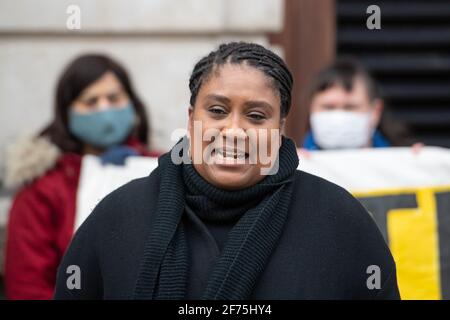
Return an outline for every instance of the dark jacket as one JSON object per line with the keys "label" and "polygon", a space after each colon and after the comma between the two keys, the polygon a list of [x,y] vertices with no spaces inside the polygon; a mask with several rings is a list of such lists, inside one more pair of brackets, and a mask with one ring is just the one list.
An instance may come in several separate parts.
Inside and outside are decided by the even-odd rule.
{"label": "dark jacket", "polygon": [[[254,288],[252,298],[257,299],[399,299],[395,263],[381,234],[371,217],[358,201],[342,188],[323,179],[297,170],[291,206],[284,231],[277,246]],[[160,169],[156,168],[149,177],[135,180],[118,189],[103,199],[77,232],[59,268],[55,295],[55,299],[130,299],[136,283],[145,243],[155,217],[160,180]],[[189,281],[197,281],[201,284],[207,277],[207,271],[220,251],[220,238],[207,236],[208,230],[200,219],[191,219],[185,214],[190,254],[190,270]],[[68,267],[72,265],[79,266],[81,288],[67,288],[67,282],[73,283],[75,272]],[[375,284],[373,265],[380,270],[380,288],[369,289],[368,285]],[[191,282],[190,288],[195,287]]]}

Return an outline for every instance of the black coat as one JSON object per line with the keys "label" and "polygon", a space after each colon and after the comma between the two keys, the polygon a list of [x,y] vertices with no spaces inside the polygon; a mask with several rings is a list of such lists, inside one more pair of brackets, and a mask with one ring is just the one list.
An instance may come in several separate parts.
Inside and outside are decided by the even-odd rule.
{"label": "black coat", "polygon": [[[395,263],[381,234],[369,214],[355,198],[342,188],[321,178],[297,170],[291,205],[285,227],[278,244],[255,287],[252,298],[257,299],[399,299]],[[103,199],[76,233],[59,269],[55,294],[55,299],[130,299],[136,283],[145,243],[155,215],[160,181],[160,169],[156,168],[149,177],[135,180],[113,192]],[[198,219],[192,219],[185,215],[184,220],[186,224],[190,257],[190,273],[188,279],[188,298],[196,298],[207,279],[209,268],[219,253],[229,226],[211,228]],[[67,288],[67,282],[72,282],[74,273],[72,269],[67,268],[72,265],[80,266],[81,288]],[[369,266],[379,267],[380,287],[376,285],[377,272]]]}

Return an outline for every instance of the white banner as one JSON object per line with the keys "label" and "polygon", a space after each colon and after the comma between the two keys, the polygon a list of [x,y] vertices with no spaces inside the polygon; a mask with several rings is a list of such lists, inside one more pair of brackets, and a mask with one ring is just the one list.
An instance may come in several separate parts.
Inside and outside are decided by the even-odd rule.
{"label": "white banner", "polygon": [[409,187],[450,185],[450,150],[437,147],[424,147],[417,154],[413,153],[411,148],[384,148],[336,151],[310,151],[310,157],[300,157],[299,169],[327,179],[351,191],[359,191],[390,188],[402,188]]}
{"label": "white banner", "polygon": [[77,195],[75,225],[75,232],[96,206],[105,196],[121,186],[131,181],[131,180],[148,176],[158,165],[158,161],[156,158],[140,157],[128,157],[123,166],[112,165],[112,164],[103,165],[98,157],[89,155],[83,157]]}

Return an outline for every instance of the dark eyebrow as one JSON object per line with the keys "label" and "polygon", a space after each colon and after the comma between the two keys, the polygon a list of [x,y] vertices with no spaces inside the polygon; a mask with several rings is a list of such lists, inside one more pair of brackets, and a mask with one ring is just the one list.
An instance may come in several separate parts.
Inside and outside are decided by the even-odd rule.
{"label": "dark eyebrow", "polygon": [[273,111],[273,106],[270,104],[264,101],[247,101],[245,104],[246,109],[255,108],[262,108],[267,110],[268,111]]}
{"label": "dark eyebrow", "polygon": [[[245,105],[245,109],[257,108],[261,108],[265,109],[270,112],[271,111],[273,111],[273,106],[270,104],[264,101],[256,100],[253,100],[245,102],[244,107]],[[210,94],[205,97],[205,98],[209,100],[214,100],[222,103],[228,105],[232,102],[231,101],[228,97],[216,94]]]}
{"label": "dark eyebrow", "polygon": [[206,99],[218,101],[225,104],[230,104],[231,100],[225,96],[214,94],[210,94],[205,97]]}

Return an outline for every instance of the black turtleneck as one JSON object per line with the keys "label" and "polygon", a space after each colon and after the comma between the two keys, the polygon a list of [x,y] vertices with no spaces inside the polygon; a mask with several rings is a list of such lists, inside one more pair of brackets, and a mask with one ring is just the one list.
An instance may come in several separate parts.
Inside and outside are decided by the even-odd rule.
{"label": "black turtleneck", "polygon": [[[216,263],[219,259],[230,235],[230,231],[237,225],[231,236],[237,237],[245,231],[242,227],[243,223],[237,224],[246,213],[261,210],[263,201],[272,201],[272,195],[285,186],[291,186],[294,172],[298,165],[298,159],[294,144],[288,140],[284,140],[279,155],[280,166],[277,173],[266,177],[256,184],[247,188],[239,190],[225,190],[217,188],[205,180],[196,170],[192,164],[185,164],[182,168],[182,176],[184,188],[185,207],[185,214],[182,220],[185,226],[188,249],[189,265],[186,295],[187,299],[201,299],[207,286],[208,281]],[[255,233],[254,248],[255,252],[262,250],[270,250],[265,247],[258,247],[265,237],[269,238],[274,231],[267,231],[267,233],[261,232]],[[264,222],[259,217],[265,215],[262,213],[255,216],[252,223],[256,226],[260,224],[270,224],[271,218]],[[283,215],[283,209],[275,207],[273,217],[277,215]],[[204,247],[203,251],[196,248],[196,243],[201,243]],[[204,255],[205,251],[211,253],[207,259]],[[234,263],[243,263],[238,257]],[[251,250],[247,254],[259,255]],[[241,250],[238,245],[235,250]]]}

